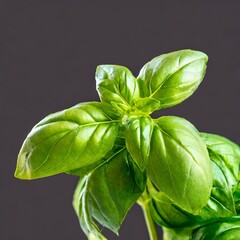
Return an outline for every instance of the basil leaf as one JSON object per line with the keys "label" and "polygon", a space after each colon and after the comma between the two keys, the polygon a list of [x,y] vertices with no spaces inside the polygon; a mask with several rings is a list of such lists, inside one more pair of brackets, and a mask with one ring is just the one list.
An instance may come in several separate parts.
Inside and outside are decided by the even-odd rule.
{"label": "basil leaf", "polygon": [[[121,148],[117,151],[112,151],[105,163],[88,176],[86,180],[86,187],[79,191],[77,190],[74,196],[74,207],[78,215],[82,227],[86,235],[92,234],[98,236],[92,223],[89,224],[84,217],[85,209],[89,210],[88,213],[92,221],[93,218],[102,225],[108,228],[117,234],[120,227],[128,211],[140,196],[145,188],[146,176],[135,164],[128,153],[125,148]],[[82,184],[80,180],[80,185]]]}
{"label": "basil leaf", "polygon": [[[206,206],[201,209],[198,215],[194,215],[190,213],[183,210],[177,206],[162,192],[160,192],[151,184],[149,190],[152,197],[152,201],[151,208],[152,215],[157,223],[164,226],[172,228],[177,229],[184,227],[196,227],[200,225],[206,224],[210,222],[218,221],[222,219],[236,215],[234,201],[235,199],[236,209],[238,212],[239,208],[239,187],[236,185],[234,189],[234,199],[233,201],[232,185],[229,185],[228,180],[226,173],[227,169],[223,163],[225,162],[225,158],[229,157],[229,152],[226,152],[226,155],[219,159],[216,154],[212,154],[212,150],[208,149],[211,159],[212,168],[213,176],[213,186],[210,197]],[[212,145],[214,142],[214,135],[212,139],[211,136],[210,134],[208,139],[211,139]],[[218,146],[215,141],[215,146]],[[204,135],[209,135],[207,134],[201,134]]]}
{"label": "basil leaf", "polygon": [[131,107],[133,100],[134,99],[139,97],[139,92],[137,83],[136,78],[131,74],[130,70],[125,67],[116,65],[99,65],[96,70],[96,87],[102,102],[107,102],[105,103],[111,104],[120,111],[123,112],[128,111]]}
{"label": "basil leaf", "polygon": [[136,99],[136,101],[134,101],[135,109],[137,109],[141,114],[143,113],[147,114],[151,114],[154,110],[156,110],[160,109],[160,102],[157,100],[147,97],[143,98]]}
{"label": "basil leaf", "polygon": [[[145,65],[141,70],[137,78],[139,83],[140,95],[142,98],[147,98],[151,101],[154,100],[159,102],[159,107],[154,103],[148,102],[152,107],[151,111],[155,110],[170,107],[179,104],[193,94],[201,82],[205,74],[206,68],[206,64],[208,60],[207,55],[199,51],[187,50],[178,51],[161,55],[153,59]],[[141,98],[137,104],[139,106],[143,104]],[[144,100],[146,103],[146,99]]]}
{"label": "basil leaf", "polygon": [[240,181],[238,181],[238,183],[234,186],[233,193],[234,200],[235,204],[235,208],[238,216],[239,214],[240,216]]}
{"label": "basil leaf", "polygon": [[169,240],[190,240],[190,235],[191,237],[192,231],[194,229],[188,228],[176,228],[172,229],[164,227],[163,228],[163,235],[164,239]]}
{"label": "basil leaf", "polygon": [[179,207],[174,204],[163,192],[159,192],[158,194],[152,196],[152,198],[151,211],[153,215],[156,222],[161,225],[167,227],[171,228],[188,227],[196,225],[198,223],[199,219],[198,215],[194,215],[183,210]]}
{"label": "basil leaf", "polygon": [[157,215],[156,222],[164,226],[169,227],[175,228],[184,227],[195,227],[201,225],[206,224],[217,219],[229,217],[236,215],[232,192],[230,187],[228,185],[227,180],[223,172],[214,161],[214,159],[210,162],[212,163],[213,179],[213,186],[209,200],[208,199],[207,205],[202,208],[196,216],[192,214],[183,210],[177,206],[162,192],[155,191],[151,191],[150,193],[152,197],[152,212],[156,217]]}
{"label": "basil leaf", "polygon": [[140,169],[145,170],[149,156],[150,148],[151,136],[153,128],[152,119],[148,116],[134,116],[129,118],[126,127],[126,144],[127,148],[133,159],[140,168]]}
{"label": "basil leaf", "polygon": [[240,148],[238,145],[226,138],[218,135],[206,133],[201,133],[202,138],[206,144],[209,151],[210,157],[215,159],[215,162],[219,167],[224,169],[224,173],[228,182],[228,184],[231,188],[236,184],[237,184],[239,172],[240,158]]}
{"label": "basil leaf", "polygon": [[[156,120],[152,135],[150,153],[147,168],[147,173],[149,177],[159,190],[163,191],[176,205],[187,211],[195,214],[207,203],[212,187],[212,173],[209,156],[205,145],[195,127],[189,121],[178,117],[168,116],[166,117],[162,117]],[[200,191],[202,195],[198,195]]]}
{"label": "basil leaf", "polygon": [[200,228],[196,230],[191,239],[194,240],[208,240],[212,239],[221,240],[234,240],[239,239],[240,233],[240,218],[239,216],[237,217],[233,217],[223,222],[218,222],[207,225]]}
{"label": "basil leaf", "polygon": [[[124,135],[124,127],[120,125],[118,129],[118,134],[115,140],[114,146],[112,148],[104,157],[101,161],[101,162],[105,163],[104,162],[108,161],[109,158],[121,149],[125,148],[126,147]],[[65,173],[81,177],[87,175],[90,171],[94,170],[99,167],[99,165],[94,168],[93,167],[91,164],[90,166],[88,166],[71,170],[70,170]]]}
{"label": "basil leaf", "polygon": [[222,169],[217,165],[216,160],[217,159],[211,158],[212,162],[213,176],[214,174],[213,186],[210,198],[206,206],[200,211],[200,215],[202,219],[202,221],[204,220],[221,218],[228,217],[235,215],[236,215],[233,196],[232,192],[232,188],[228,186],[228,180],[225,175],[226,169]]}
{"label": "basil leaf", "polygon": [[78,168],[84,168],[88,167],[93,168],[102,163],[101,160],[112,147],[116,138],[118,130],[118,125],[117,121],[113,121],[110,116],[105,114],[101,103],[83,103],[66,110],[61,111],[50,115],[45,118],[38,124],[34,127],[24,142],[19,154],[15,176],[22,179],[34,179],[53,175]]}
{"label": "basil leaf", "polygon": [[87,194],[86,195],[87,190],[88,176],[86,176],[79,181],[74,193],[73,202],[73,206],[76,213],[79,219],[80,224],[82,229],[88,238],[90,240],[107,240],[101,233],[98,226],[95,223],[91,215],[91,211],[90,206],[88,203],[89,200]]}

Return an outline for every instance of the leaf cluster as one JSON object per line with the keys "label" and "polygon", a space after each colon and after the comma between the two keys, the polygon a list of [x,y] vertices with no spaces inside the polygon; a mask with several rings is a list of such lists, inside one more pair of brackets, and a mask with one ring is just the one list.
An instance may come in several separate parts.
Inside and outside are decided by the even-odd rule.
{"label": "leaf cluster", "polygon": [[[235,216],[240,209],[239,196],[238,174],[240,157],[240,151],[237,145],[224,138],[215,135],[200,133],[188,120],[174,116],[163,116],[157,119],[151,117],[152,112],[177,105],[192,95],[201,82],[205,74],[208,57],[202,52],[190,50],[181,50],[156,57],[142,67],[138,76],[134,77],[130,70],[123,66],[111,65],[101,65],[96,68],[96,86],[101,102],[91,102],[81,103],[68,109],[47,116],[32,129],[24,142],[19,154],[15,176],[21,179],[37,179],[63,173],[78,175],[80,179],[74,194],[73,205],[83,230],[89,239],[106,239],[100,231],[99,224],[118,234],[119,229],[127,213],[134,203],[141,202],[141,196],[147,196],[152,216],[156,222],[164,226],[165,234],[172,240],[178,230],[183,232],[183,238],[194,231],[198,227],[223,219]],[[204,239],[198,237],[204,230],[195,234],[193,239]]]}

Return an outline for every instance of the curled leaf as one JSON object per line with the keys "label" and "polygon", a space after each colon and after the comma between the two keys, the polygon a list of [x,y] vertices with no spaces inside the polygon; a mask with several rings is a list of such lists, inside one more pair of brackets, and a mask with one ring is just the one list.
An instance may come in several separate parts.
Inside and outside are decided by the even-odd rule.
{"label": "curled leaf", "polygon": [[226,221],[221,221],[214,223],[201,227],[194,232],[192,238],[190,239],[195,240],[208,240],[212,239],[221,240],[235,240],[239,239],[240,233],[240,217],[236,216],[225,220]]}
{"label": "curled leaf", "polygon": [[[95,220],[103,226],[108,228],[117,234],[120,227],[128,211],[141,195],[145,187],[146,178],[145,173],[140,170],[133,161],[131,157],[124,147],[118,147],[118,151],[113,151],[107,155],[107,160],[105,163],[79,182],[78,186],[74,195],[74,199],[73,204],[83,230],[87,236],[93,235],[97,238],[102,235],[94,222]],[[85,184],[82,183],[84,180]]]}
{"label": "curled leaf", "polygon": [[97,90],[101,99],[101,101],[111,105],[115,107],[118,111],[123,112],[130,111],[132,103],[134,99],[139,98],[139,91],[136,79],[132,74],[130,70],[125,67],[116,65],[101,65],[97,67],[96,74],[96,82]]}

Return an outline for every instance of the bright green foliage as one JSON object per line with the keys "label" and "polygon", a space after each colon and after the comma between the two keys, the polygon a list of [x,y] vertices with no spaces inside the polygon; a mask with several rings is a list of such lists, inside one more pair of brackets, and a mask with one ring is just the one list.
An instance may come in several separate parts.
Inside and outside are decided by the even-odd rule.
{"label": "bright green foliage", "polygon": [[149,105],[153,105],[152,111],[162,108],[170,107],[179,104],[193,94],[201,82],[204,76],[208,59],[207,55],[201,52],[194,51],[190,50],[183,50],[161,55],[155,58],[146,64],[141,70],[138,77],[139,83],[140,94],[142,98],[146,98],[150,100],[154,99],[154,100],[159,102],[159,106],[157,108],[155,103]]}
{"label": "bright green foliage", "polygon": [[192,239],[190,237],[192,233],[192,229],[190,228],[178,228],[174,229],[163,227],[162,227],[164,234],[164,240],[188,240]]}
{"label": "bright green foliage", "polygon": [[87,193],[88,183],[88,176],[84,176],[79,182],[75,190],[73,201],[73,206],[78,217],[81,225],[81,227],[84,232],[87,236],[89,240],[106,240],[106,239],[101,233],[101,232],[98,227],[95,223],[91,214],[90,204],[88,204],[89,200],[89,197]]}
{"label": "bright green foliage", "polygon": [[152,119],[148,116],[135,116],[130,118],[129,117],[126,127],[126,140],[127,148],[133,159],[141,169],[145,169],[149,158],[151,144],[151,140],[153,128],[153,124]]}
{"label": "bright green foliage", "polygon": [[45,118],[33,128],[27,137],[19,154],[17,167],[15,176],[22,179],[34,179],[53,175],[81,167],[82,168],[91,167],[90,170],[102,163],[101,159],[111,150],[117,135],[118,130],[117,121],[112,120],[110,116],[106,115],[102,107],[101,103],[83,103],[66,110],[61,111],[50,115]]}
{"label": "bright green foliage", "polygon": [[238,215],[240,215],[240,181],[238,181],[238,182],[233,189],[233,195],[235,203],[235,208]]}
{"label": "bright green foliage", "polygon": [[[177,117],[168,116],[156,119],[151,141],[151,149],[147,169],[147,173],[149,177],[157,187],[157,188],[163,192],[177,205],[183,209],[196,214],[206,203],[210,195],[212,184],[212,173],[209,159],[206,147],[201,138],[197,130],[187,120]],[[201,195],[197,194],[201,191]]]}
{"label": "bright green foliage", "polygon": [[146,176],[135,164],[132,160],[130,155],[124,146],[120,147],[115,145],[114,150],[110,152],[106,158],[106,163],[102,165],[87,176],[80,180],[74,195],[74,199],[73,204],[80,221],[81,226],[85,233],[88,237],[93,236],[97,239],[105,239],[102,235],[96,224],[94,223],[93,218],[97,220],[102,225],[110,229],[114,232],[117,233],[126,214],[130,208],[137,200],[141,195],[145,188]]}
{"label": "bright green foliage", "polygon": [[102,101],[114,106],[120,113],[124,114],[124,112],[130,111],[134,99],[139,98],[139,91],[137,81],[130,71],[126,67],[114,65],[99,65],[96,70],[96,82],[97,90]]}
{"label": "bright green foliage", "polygon": [[[114,65],[101,65],[96,68],[96,87],[102,102],[94,102],[82,103],[68,109],[47,116],[34,127],[25,140],[19,154],[15,176],[21,179],[35,179],[63,173],[68,173],[80,177],[74,196],[73,205],[80,222],[81,227],[88,238],[92,240],[105,240],[98,225],[101,225],[118,234],[119,229],[127,213],[134,203],[138,202],[143,207],[145,216],[152,218],[164,227],[165,239],[189,239],[194,235],[194,240],[201,239],[205,230],[204,224],[214,224],[232,217],[239,213],[240,205],[239,175],[240,153],[239,146],[222,137],[208,134],[199,134],[198,130],[189,122],[182,118],[171,116],[163,116],[157,119],[152,119],[150,115],[153,111],[177,105],[192,95],[204,77],[208,57],[202,52],[190,50],[182,50],[156,57],[145,65],[136,78],[126,67]],[[157,234],[150,234],[151,240],[155,240]],[[219,234],[210,228],[214,236]],[[149,221],[149,226],[153,226],[153,221]],[[197,227],[201,228],[196,232]]]}
{"label": "bright green foliage", "polygon": [[224,173],[229,186],[230,187],[234,186],[237,183],[239,174],[240,156],[240,147],[235,143],[229,140],[224,137],[218,135],[212,134],[201,133],[201,135],[208,148],[210,157],[215,159],[216,164],[221,168],[225,169]]}
{"label": "bright green foliage", "polygon": [[218,222],[207,225],[196,230],[193,235],[192,240],[208,240],[212,239],[217,240],[235,240],[239,239],[240,233],[240,217],[238,216],[239,217],[234,217]]}
{"label": "bright green foliage", "polygon": [[[191,236],[191,233],[195,228],[217,221],[223,221],[227,218],[232,217],[237,215],[235,208],[238,209],[240,196],[239,195],[239,186],[235,181],[235,185],[229,184],[230,175],[227,173],[237,165],[236,176],[239,174],[239,164],[240,158],[238,145],[223,137],[216,135],[204,133],[201,133],[202,138],[206,142],[211,160],[213,175],[213,186],[211,191],[211,195],[207,203],[207,205],[202,208],[196,216],[178,207],[175,202],[171,201],[163,192],[158,192],[154,187],[150,188],[150,194],[152,197],[152,202],[151,206],[152,214],[158,224],[165,226],[166,235],[175,231],[180,231],[176,229],[182,229],[182,230],[191,228],[190,232],[188,232],[187,239]],[[174,240],[174,237],[165,239]],[[221,157],[219,157],[220,152],[221,150]],[[171,231],[167,229],[171,227]]]}

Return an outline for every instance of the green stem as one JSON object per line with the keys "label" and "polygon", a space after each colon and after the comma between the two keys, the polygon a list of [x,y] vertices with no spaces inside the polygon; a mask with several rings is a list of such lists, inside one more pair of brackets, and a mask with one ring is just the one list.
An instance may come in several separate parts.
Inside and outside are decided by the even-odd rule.
{"label": "green stem", "polygon": [[158,237],[154,221],[153,220],[150,211],[149,205],[150,199],[147,195],[146,190],[142,195],[138,201],[138,204],[141,206],[144,216],[148,231],[150,239],[151,240],[158,240]]}

